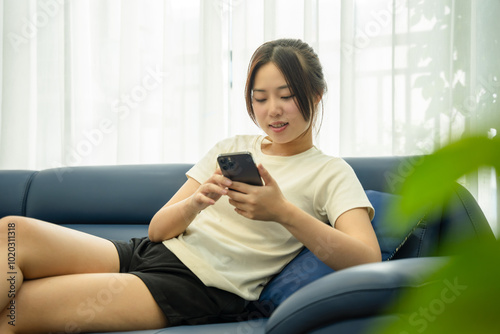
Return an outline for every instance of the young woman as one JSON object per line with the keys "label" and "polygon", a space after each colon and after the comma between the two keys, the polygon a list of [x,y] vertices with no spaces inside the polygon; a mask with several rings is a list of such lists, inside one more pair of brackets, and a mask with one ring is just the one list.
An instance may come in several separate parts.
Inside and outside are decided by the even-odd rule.
{"label": "young woman", "polygon": [[[370,222],[373,210],[351,168],[341,159],[325,155],[313,145],[313,126],[318,119],[319,105],[326,88],[321,66],[317,56],[308,45],[299,40],[277,40],[264,44],[255,51],[250,64],[246,88],[246,102],[249,115],[267,135],[237,136],[220,142],[187,173],[188,180],[152,219],[149,228],[149,238],[133,239],[129,242],[110,241],[33,219],[20,217],[4,217],[0,225],[1,235],[0,258],[5,277],[0,277],[0,305],[4,310],[0,318],[0,333],[103,331],[131,330],[237,320],[245,311],[246,300],[257,300],[265,284],[289,262],[305,245],[334,270],[381,260],[379,245]],[[258,162],[258,168],[265,186],[253,186],[226,179],[217,167],[216,158],[219,153],[250,151]],[[7,234],[15,228],[17,253],[16,267],[7,270]],[[15,324],[9,317],[11,307],[15,307]],[[8,271],[17,273],[10,281]],[[14,300],[9,291],[17,292]]]}

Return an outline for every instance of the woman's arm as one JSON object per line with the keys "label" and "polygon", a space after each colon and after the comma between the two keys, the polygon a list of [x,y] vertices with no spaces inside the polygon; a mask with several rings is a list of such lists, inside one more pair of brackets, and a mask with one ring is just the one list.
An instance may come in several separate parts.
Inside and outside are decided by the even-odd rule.
{"label": "woman's arm", "polygon": [[381,252],[366,209],[364,208],[356,208],[343,213],[336,221],[335,228],[318,220],[289,202],[287,212],[279,222],[286,228],[322,261],[333,269],[337,270],[360,264],[381,261]]}
{"label": "woman's arm", "polygon": [[248,218],[253,219],[274,221],[281,224],[320,259],[333,269],[338,270],[358,264],[381,261],[380,249],[366,209],[362,208],[352,209],[340,215],[335,224],[335,228],[322,222],[294,205],[284,197],[275,181],[263,167],[259,164],[259,171],[265,183],[265,187],[253,187],[245,184],[234,182],[231,188],[238,191],[229,191],[230,203],[235,207],[235,211]]}
{"label": "woman's arm", "polygon": [[199,213],[207,207],[214,204],[223,195],[227,194],[227,187],[231,185],[231,181],[223,176],[218,168],[217,170],[205,183],[201,184],[190,177],[171,199],[155,214],[150,223],[148,233],[149,239],[154,242],[160,242],[177,236],[184,232],[189,225]]}

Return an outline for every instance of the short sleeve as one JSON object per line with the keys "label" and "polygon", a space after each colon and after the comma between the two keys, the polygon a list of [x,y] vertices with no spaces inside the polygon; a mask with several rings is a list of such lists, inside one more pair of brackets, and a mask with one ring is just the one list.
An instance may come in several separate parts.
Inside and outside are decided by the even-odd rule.
{"label": "short sleeve", "polygon": [[342,159],[339,158],[331,160],[323,174],[325,176],[316,191],[315,202],[315,207],[319,210],[322,215],[326,215],[332,226],[335,226],[335,223],[339,216],[345,212],[355,208],[366,208],[369,215],[370,221],[374,216],[374,209],[367,197],[365,192],[362,186],[352,168]]}
{"label": "short sleeve", "polygon": [[191,169],[187,171],[186,176],[194,179],[200,183],[204,183],[215,171],[217,167],[217,157],[220,153],[225,151],[228,144],[229,138],[219,142],[208,151]]}

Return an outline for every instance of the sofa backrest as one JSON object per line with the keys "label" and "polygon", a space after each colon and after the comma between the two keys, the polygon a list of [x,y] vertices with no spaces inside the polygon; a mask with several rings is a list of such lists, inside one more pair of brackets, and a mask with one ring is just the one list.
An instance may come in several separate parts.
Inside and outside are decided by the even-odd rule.
{"label": "sofa backrest", "polygon": [[26,200],[29,188],[33,179],[38,173],[37,171],[23,170],[2,170],[0,173],[0,218],[9,215],[13,215],[26,216]]}
{"label": "sofa backrest", "polygon": [[0,171],[0,217],[8,215],[19,215],[32,217],[60,224],[149,224],[152,217],[175,193],[186,180],[185,172],[193,165],[185,164],[159,164],[151,165],[107,166],[83,167],[71,167],[43,170],[38,172],[34,171]]}
{"label": "sofa backrest", "polygon": [[[185,174],[192,164],[153,164],[149,165],[70,167],[33,171],[0,171],[0,217],[8,215],[19,215],[32,217],[63,225],[80,224],[132,224],[147,225],[153,216],[175,193],[186,180]],[[456,191],[448,203],[443,204],[442,210],[429,219],[422,221],[413,231],[393,258],[399,258],[428,256],[439,252],[444,241],[493,236],[487,220],[472,195],[464,188],[458,185]],[[366,158],[344,158],[354,170],[365,190],[374,190],[382,192],[395,193],[398,187],[419,163],[421,157],[370,157]]]}

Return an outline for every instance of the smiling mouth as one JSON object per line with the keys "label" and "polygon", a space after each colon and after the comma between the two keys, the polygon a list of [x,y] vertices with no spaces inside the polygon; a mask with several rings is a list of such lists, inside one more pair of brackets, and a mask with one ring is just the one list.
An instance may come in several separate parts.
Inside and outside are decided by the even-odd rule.
{"label": "smiling mouth", "polygon": [[281,128],[289,124],[290,123],[277,123],[275,124],[270,124],[270,127],[275,128]]}

